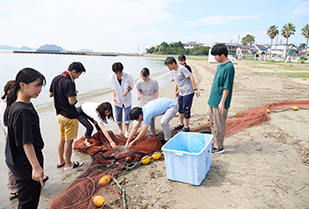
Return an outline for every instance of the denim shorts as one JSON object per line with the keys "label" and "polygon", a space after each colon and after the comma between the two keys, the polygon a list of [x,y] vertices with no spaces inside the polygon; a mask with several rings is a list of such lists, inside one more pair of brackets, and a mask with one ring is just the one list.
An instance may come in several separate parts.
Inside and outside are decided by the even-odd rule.
{"label": "denim shorts", "polygon": [[122,113],[124,109],[125,118],[124,116],[124,123],[130,123],[131,121],[129,115],[131,109],[131,105],[126,108],[122,107],[119,107],[114,105],[115,115],[116,124],[117,123],[121,123],[123,122],[122,118],[123,119]]}
{"label": "denim shorts", "polygon": [[188,119],[188,118],[192,117],[190,116],[190,112],[191,108],[194,95],[194,93],[191,93],[193,94],[183,96],[179,96],[178,101],[179,108],[178,111],[179,113],[183,113],[184,114],[184,118]]}

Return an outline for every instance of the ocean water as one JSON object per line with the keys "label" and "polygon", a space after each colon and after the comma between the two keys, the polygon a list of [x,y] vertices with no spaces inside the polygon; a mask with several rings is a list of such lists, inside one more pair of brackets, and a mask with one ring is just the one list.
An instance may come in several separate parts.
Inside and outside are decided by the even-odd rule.
{"label": "ocean water", "polygon": [[[124,66],[124,70],[130,72],[136,82],[140,77],[140,72],[143,67],[148,67],[152,76],[158,80],[160,86],[164,85],[170,82],[173,75],[164,64],[164,60],[151,58],[139,57],[117,56],[91,56],[69,55],[36,54],[15,54],[8,51],[0,50],[0,88],[3,89],[4,86],[8,80],[14,80],[16,75],[19,70],[25,67],[31,67],[41,72],[45,77],[47,82],[38,98],[31,100],[38,111],[40,111],[51,108],[53,105],[53,99],[48,97],[48,95],[50,84],[53,78],[67,69],[70,64],[74,61],[80,61],[86,69],[86,73],[82,74],[76,81],[76,87],[78,91],[78,99],[99,95],[110,91],[110,88],[108,84],[108,77],[112,72],[111,67],[114,62],[121,62]],[[1,95],[3,94],[3,90],[2,90]]]}

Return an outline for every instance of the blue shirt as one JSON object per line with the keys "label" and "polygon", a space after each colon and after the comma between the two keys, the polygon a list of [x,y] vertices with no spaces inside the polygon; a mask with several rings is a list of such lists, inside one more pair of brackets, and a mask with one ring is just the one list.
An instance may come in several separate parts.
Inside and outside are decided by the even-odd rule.
{"label": "blue shirt", "polygon": [[151,123],[151,119],[161,115],[165,113],[168,109],[177,105],[176,101],[172,99],[166,98],[160,98],[153,100],[146,104],[142,109],[143,115],[144,125],[147,125]]}

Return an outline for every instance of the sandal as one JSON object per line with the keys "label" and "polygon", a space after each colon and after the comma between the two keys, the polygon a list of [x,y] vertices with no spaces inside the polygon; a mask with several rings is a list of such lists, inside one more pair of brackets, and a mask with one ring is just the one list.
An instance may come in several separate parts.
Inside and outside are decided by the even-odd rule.
{"label": "sandal", "polygon": [[83,165],[83,162],[74,161],[73,164],[73,166],[68,168],[64,168],[64,170],[68,170],[79,167]]}
{"label": "sandal", "polygon": [[44,175],[43,182],[44,183],[50,178],[46,175]]}
{"label": "sandal", "polygon": [[10,193],[10,195],[9,199],[12,200],[18,198],[18,192],[14,192],[16,193]]}
{"label": "sandal", "polygon": [[[148,138],[151,138],[155,136],[151,134],[151,135],[148,136]],[[154,135],[158,138],[158,134]]]}
{"label": "sandal", "polygon": [[179,125],[174,127],[173,130],[181,130],[184,126],[185,125],[180,125],[179,123]]}
{"label": "sandal", "polygon": [[65,161],[63,164],[57,164],[57,168],[60,168],[64,166],[65,165]]}
{"label": "sandal", "polygon": [[186,128],[184,127],[180,130],[178,131],[181,132],[189,132],[190,131],[190,127]]}

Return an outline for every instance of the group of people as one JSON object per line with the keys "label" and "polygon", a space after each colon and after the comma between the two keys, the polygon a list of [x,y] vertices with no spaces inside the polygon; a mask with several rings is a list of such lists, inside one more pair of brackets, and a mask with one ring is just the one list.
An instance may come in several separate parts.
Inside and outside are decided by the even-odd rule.
{"label": "group of people", "polygon": [[[85,145],[89,147],[93,129],[92,122],[104,135],[113,148],[117,145],[112,139],[104,126],[108,119],[116,122],[119,129],[119,134],[127,138],[126,146],[132,146],[145,136],[150,125],[151,137],[156,137],[155,117],[162,115],[160,122],[164,135],[164,143],[171,138],[171,130],[169,123],[178,111],[179,124],[172,129],[184,132],[190,131],[189,123],[191,116],[191,108],[194,95],[200,96],[190,67],[186,63],[185,55],[180,55],[177,62],[175,58],[169,56],[164,62],[170,71],[175,71],[175,78],[177,85],[175,96],[178,100],[166,98],[158,98],[159,84],[155,79],[151,78],[149,69],[144,67],[141,71],[141,78],[136,85],[139,103],[138,107],[131,108],[132,104],[132,90],[134,86],[132,75],[124,70],[122,63],[117,62],[112,65],[112,73],[109,77],[109,84],[112,90],[112,101],[113,105],[109,102],[98,103],[86,102],[76,107],[78,90],[76,90],[75,81],[86,70],[82,63],[74,62],[69,65],[68,70],[53,78],[49,90],[49,96],[54,98],[54,104],[56,111],[60,138],[58,145],[59,162],[56,166],[65,170],[76,168],[84,163],[71,160],[73,140],[77,138],[79,121],[86,128],[85,135]],[[11,191],[10,199],[18,197],[19,203],[18,208],[37,208],[41,189],[48,177],[44,175],[42,150],[44,146],[39,124],[39,117],[30,99],[38,97],[46,81],[45,77],[37,70],[30,68],[24,68],[18,72],[14,81],[9,81],[4,88],[3,102],[0,107],[1,113],[1,126],[6,136],[6,145],[5,149],[6,163],[9,169],[9,182],[8,187]],[[232,95],[234,75],[234,66],[227,57],[227,47],[223,44],[218,44],[213,47],[211,52],[219,63],[214,79],[208,103],[209,107],[210,126],[213,134],[213,153],[224,153],[223,145],[228,109],[230,105]],[[132,119],[137,122],[129,133],[129,125]],[[138,129],[143,121],[143,126],[140,132],[136,137]],[[123,131],[123,121],[125,126]]]}

